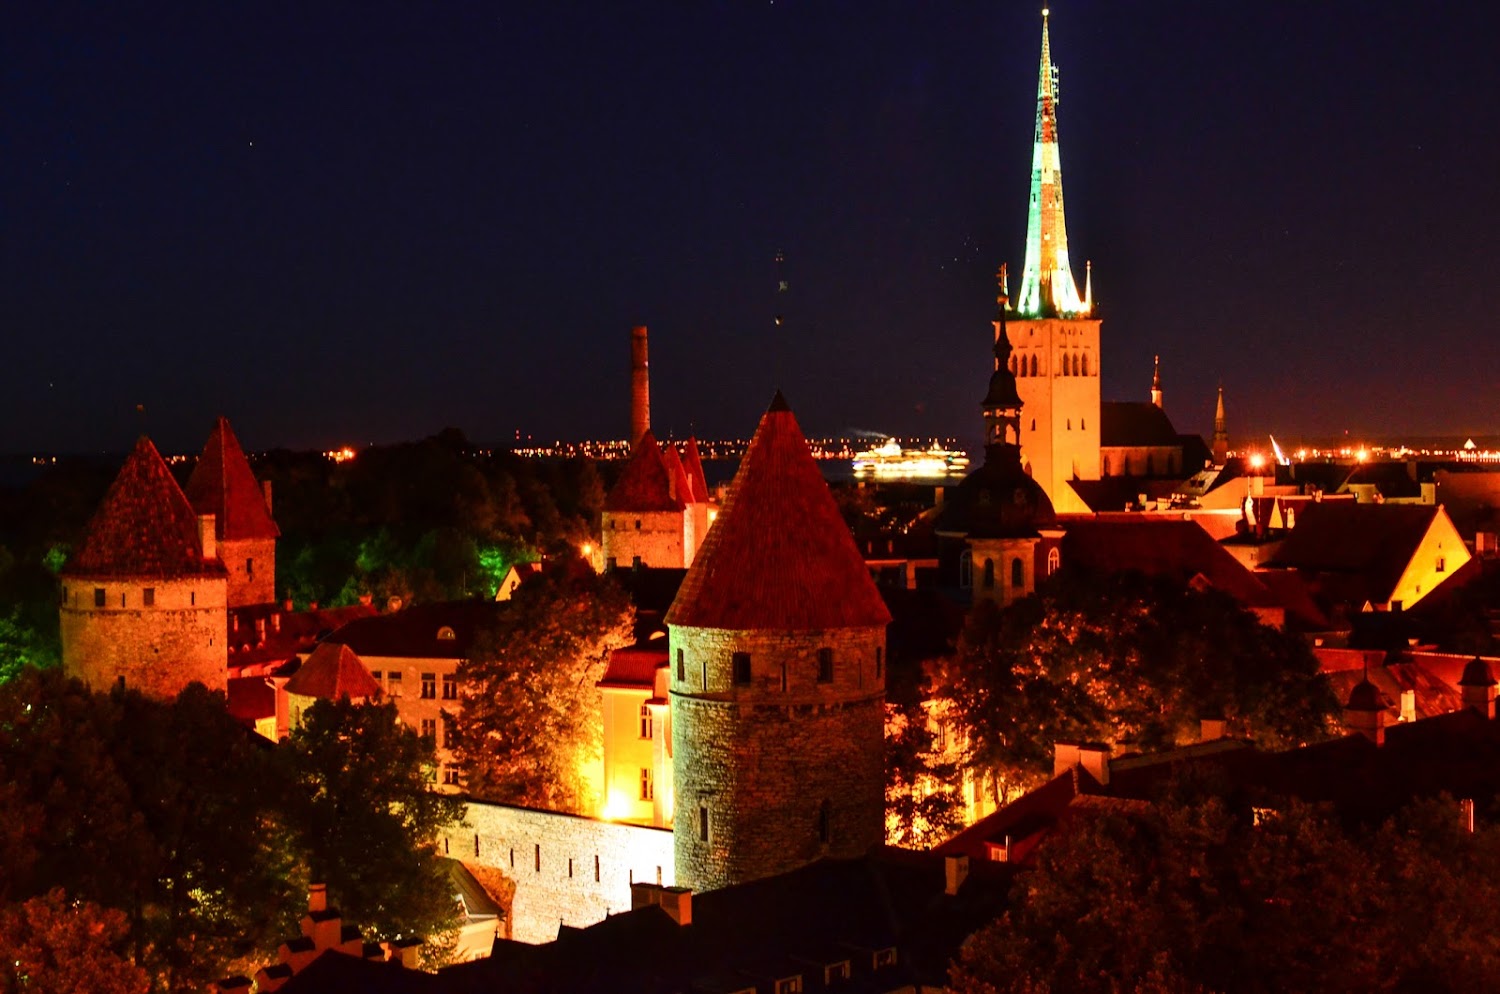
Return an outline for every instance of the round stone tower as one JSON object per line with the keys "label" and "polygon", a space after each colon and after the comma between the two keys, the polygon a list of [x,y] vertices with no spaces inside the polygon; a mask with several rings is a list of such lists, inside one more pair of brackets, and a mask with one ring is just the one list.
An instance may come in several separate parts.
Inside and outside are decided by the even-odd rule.
{"label": "round stone tower", "polygon": [[671,686],[676,882],[696,890],[713,889],[786,871],[825,856],[853,857],[882,842],[884,830],[883,723],[886,626],[891,619],[788,406],[778,392],[742,461],[728,498],[668,613]]}
{"label": "round stone tower", "polygon": [[217,554],[214,516],[196,514],[153,444],[141,437],[86,529],[85,535],[61,573],[60,630],[64,671],[99,692],[121,685],[160,697],[173,697],[193,680],[220,691],[227,688],[227,575]]}

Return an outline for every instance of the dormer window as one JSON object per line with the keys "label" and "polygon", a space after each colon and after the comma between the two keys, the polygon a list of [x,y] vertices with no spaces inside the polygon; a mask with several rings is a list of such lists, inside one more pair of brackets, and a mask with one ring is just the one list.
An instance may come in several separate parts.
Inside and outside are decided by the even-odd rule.
{"label": "dormer window", "polygon": [[438,629],[436,638],[441,641],[451,641],[456,640],[456,634],[454,630],[451,626],[443,626]]}

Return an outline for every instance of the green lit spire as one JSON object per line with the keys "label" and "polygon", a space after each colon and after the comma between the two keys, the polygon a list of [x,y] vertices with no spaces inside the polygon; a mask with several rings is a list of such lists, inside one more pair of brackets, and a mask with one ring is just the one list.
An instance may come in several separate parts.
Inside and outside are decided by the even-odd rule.
{"label": "green lit spire", "polygon": [[1091,302],[1080,299],[1069,261],[1067,243],[1057,123],[1057,69],[1051,62],[1048,23],[1049,10],[1044,8],[1032,174],[1024,269],[1016,311],[1023,316],[1083,316],[1091,311]]}

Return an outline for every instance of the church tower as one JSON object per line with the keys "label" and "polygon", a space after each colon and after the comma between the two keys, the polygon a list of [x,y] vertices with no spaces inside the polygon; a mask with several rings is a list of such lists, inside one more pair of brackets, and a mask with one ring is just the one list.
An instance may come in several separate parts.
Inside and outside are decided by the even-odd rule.
{"label": "church tower", "polygon": [[884,840],[883,727],[887,610],[788,405],[778,393],[766,412],[741,463],[728,498],[668,612],[676,883],[697,890],[709,890],[785,872],[821,858],[859,856]]}
{"label": "church tower", "polygon": [[228,608],[234,608],[275,602],[275,552],[279,531],[270,513],[270,482],[258,483],[228,419],[220,416],[214,426],[184,491],[196,514],[214,516],[219,557],[228,571]]}
{"label": "church tower", "polygon": [[1153,375],[1150,396],[1151,404],[1160,409],[1164,407],[1161,377],[1160,359],[1159,354],[1153,357]]}
{"label": "church tower", "polygon": [[1013,353],[1011,364],[1026,412],[1021,421],[1021,444],[1029,470],[1059,512],[1086,511],[1087,507],[1068,484],[1071,479],[1098,480],[1100,473],[1100,322],[1094,315],[1091,266],[1084,296],[1080,299],[1068,253],[1057,124],[1057,69],[1051,62],[1048,11],[1044,9],[1026,251],[1021,286],[1007,329]]}
{"label": "church tower", "polygon": [[1228,440],[1222,383],[1218,389],[1212,439],[1212,457],[1214,466],[1223,466],[1227,460],[1228,446]]}

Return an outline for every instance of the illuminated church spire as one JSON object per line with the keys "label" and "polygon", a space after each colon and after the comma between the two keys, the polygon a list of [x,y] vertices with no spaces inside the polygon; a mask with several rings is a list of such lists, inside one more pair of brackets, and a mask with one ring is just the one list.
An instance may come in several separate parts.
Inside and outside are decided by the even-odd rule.
{"label": "illuminated church spire", "polygon": [[1154,356],[1153,375],[1150,395],[1152,404],[1159,408],[1163,408],[1163,395],[1161,378],[1160,359],[1159,354]]}
{"label": "illuminated church spire", "polygon": [[1048,23],[1049,10],[1044,8],[1035,133],[1025,261],[1017,309],[1020,315],[1030,317],[1063,316],[1085,316],[1091,311],[1091,302],[1080,299],[1069,261],[1065,222],[1057,123],[1057,69],[1051,62]]}
{"label": "illuminated church spire", "polygon": [[1219,383],[1212,440],[1212,455],[1214,464],[1222,466],[1227,461],[1228,443],[1227,427],[1222,383]]}

